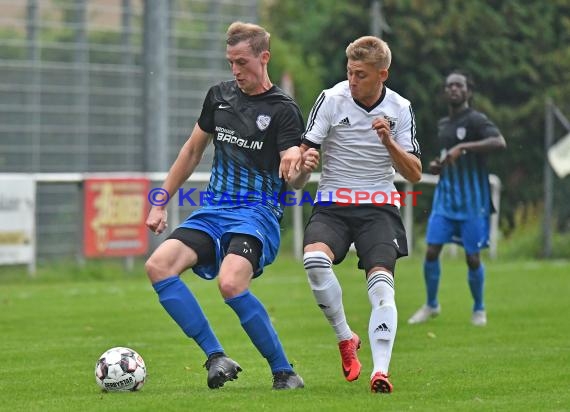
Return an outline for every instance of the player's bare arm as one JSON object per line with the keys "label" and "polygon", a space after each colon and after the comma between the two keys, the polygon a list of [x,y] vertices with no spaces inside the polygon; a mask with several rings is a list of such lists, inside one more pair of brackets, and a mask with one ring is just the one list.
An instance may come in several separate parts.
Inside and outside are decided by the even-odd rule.
{"label": "player's bare arm", "polygon": [[428,170],[431,174],[435,175],[439,175],[441,173],[442,165],[438,158],[436,158],[431,161],[430,162],[428,166]]}
{"label": "player's bare arm", "polygon": [[467,152],[482,153],[488,153],[500,150],[503,150],[507,147],[506,142],[503,136],[499,135],[486,138],[482,140],[470,142],[463,142],[456,145],[448,151],[445,163],[452,163],[459,157]]}
{"label": "player's bare arm", "polygon": [[[305,185],[309,178],[311,173],[315,170],[318,165],[320,156],[318,150],[302,145],[299,147],[293,147],[280,153],[281,158],[280,173],[291,186],[296,189],[300,189]],[[296,157],[300,153],[300,158]]]}
{"label": "player's bare arm", "polygon": [[[175,193],[190,176],[197,166],[202,158],[204,151],[210,140],[210,135],[205,132],[196,124],[191,135],[181,149],[176,159],[171,167],[162,187],[168,194],[170,199]],[[153,205],[145,223],[150,230],[157,234],[163,233],[167,226],[167,218],[166,203],[163,205]]]}
{"label": "player's bare arm", "polygon": [[294,146],[280,152],[280,157],[281,159],[279,167],[279,177],[289,181],[290,177],[300,170],[300,166],[302,161],[302,154],[300,149],[298,146]]}
{"label": "player's bare arm", "polygon": [[411,153],[406,152],[391,136],[389,124],[387,120],[383,118],[375,118],[372,123],[372,127],[377,133],[382,143],[386,148],[391,156],[394,167],[405,179],[412,183],[416,183],[420,181],[422,172],[422,167],[420,159]]}

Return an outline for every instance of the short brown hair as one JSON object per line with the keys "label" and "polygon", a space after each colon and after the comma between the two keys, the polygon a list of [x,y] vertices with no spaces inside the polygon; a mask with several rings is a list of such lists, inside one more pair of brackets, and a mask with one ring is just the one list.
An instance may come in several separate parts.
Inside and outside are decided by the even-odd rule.
{"label": "short brown hair", "polygon": [[262,52],[270,49],[270,34],[262,27],[258,25],[250,23],[245,23],[237,20],[228,27],[226,35],[227,36],[226,43],[228,45],[233,46],[243,41],[248,41],[253,53],[257,56]]}
{"label": "short brown hair", "polygon": [[350,43],[346,49],[346,55],[348,59],[353,60],[362,61],[366,63],[370,63],[381,69],[389,69],[391,62],[391,50],[386,42],[377,37],[371,36],[363,36]]}

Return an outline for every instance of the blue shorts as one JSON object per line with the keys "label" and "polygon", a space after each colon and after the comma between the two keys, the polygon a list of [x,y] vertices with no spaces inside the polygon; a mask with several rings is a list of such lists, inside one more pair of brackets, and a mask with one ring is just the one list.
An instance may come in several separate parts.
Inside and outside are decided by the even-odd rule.
{"label": "blue shorts", "polygon": [[461,245],[465,250],[466,254],[470,255],[478,253],[480,250],[489,246],[489,216],[480,216],[465,220],[461,220],[451,219],[436,213],[432,213],[429,218],[427,227],[426,240],[427,244],[441,245],[447,243],[455,243]]}
{"label": "blue shorts", "polygon": [[258,239],[262,246],[262,254],[260,258],[259,265],[254,277],[261,275],[263,268],[274,261],[280,245],[280,228],[278,220],[274,213],[269,208],[258,205],[252,206],[218,207],[204,207],[192,213],[179,227],[196,229],[207,233],[214,241],[216,257],[215,263],[207,265],[196,265],[192,269],[196,274],[206,279],[214,279],[218,274],[221,263],[226,253],[232,234],[243,234],[250,235]]}

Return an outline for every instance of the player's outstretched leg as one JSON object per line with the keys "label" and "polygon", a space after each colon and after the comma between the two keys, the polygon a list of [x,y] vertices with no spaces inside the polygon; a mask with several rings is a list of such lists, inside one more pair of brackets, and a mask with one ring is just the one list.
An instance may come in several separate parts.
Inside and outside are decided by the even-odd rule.
{"label": "player's outstretched leg", "polygon": [[342,367],[345,378],[349,381],[353,381],[357,379],[361,370],[361,365],[356,353],[360,346],[360,338],[352,332],[346,320],[342,298],[342,290],[337,278],[332,269],[332,262],[326,253],[320,251],[304,252],[304,267],[307,273],[309,283],[317,304],[334,330],[337,338],[342,361]]}
{"label": "player's outstretched leg", "polygon": [[207,384],[210,389],[216,389],[222,387],[228,381],[234,380],[238,378],[238,373],[242,371],[242,369],[239,364],[227,356],[223,353],[215,353],[211,354],[203,366],[208,370]]}
{"label": "player's outstretched leg", "polygon": [[390,393],[393,389],[392,385],[388,379],[388,370],[397,328],[397,311],[395,302],[394,281],[392,274],[386,271],[379,270],[370,274],[368,280],[368,292],[369,298],[372,308],[369,325],[369,336],[373,361],[373,371],[371,377],[371,391],[377,393]]}
{"label": "player's outstretched leg", "polygon": [[262,303],[248,290],[240,294],[231,298],[227,298],[225,301],[235,312],[238,316],[242,326],[257,349],[268,362],[273,375],[273,389],[289,389],[304,388],[304,383],[300,376],[296,374],[288,360],[276,331],[271,322],[268,314]]}

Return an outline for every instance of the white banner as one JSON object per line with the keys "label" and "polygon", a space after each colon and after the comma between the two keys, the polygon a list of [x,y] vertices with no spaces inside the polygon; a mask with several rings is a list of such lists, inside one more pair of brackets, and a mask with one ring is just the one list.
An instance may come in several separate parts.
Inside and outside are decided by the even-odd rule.
{"label": "white banner", "polygon": [[563,178],[570,173],[570,133],[569,133],[549,148],[547,155],[551,166],[559,178]]}
{"label": "white banner", "polygon": [[35,257],[35,197],[36,191],[34,179],[28,175],[0,174],[0,264],[20,264],[33,262]]}

